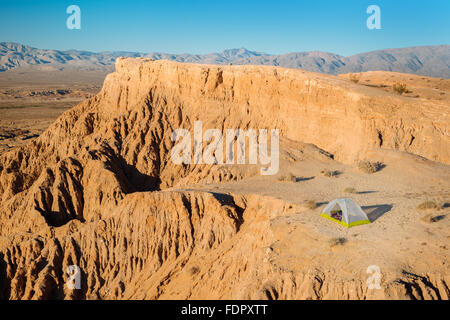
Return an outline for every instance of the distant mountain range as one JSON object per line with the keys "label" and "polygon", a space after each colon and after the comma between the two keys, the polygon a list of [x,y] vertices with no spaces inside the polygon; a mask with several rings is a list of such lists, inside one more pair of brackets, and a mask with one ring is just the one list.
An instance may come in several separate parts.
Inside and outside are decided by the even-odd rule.
{"label": "distant mountain range", "polygon": [[133,57],[150,57],[156,59],[165,59],[183,62],[211,64],[228,64],[241,65],[245,64],[260,65],[268,65],[303,69],[309,71],[331,74],[351,73],[377,70],[390,71],[436,77],[450,78],[450,45],[427,46],[380,50],[355,55],[346,57],[336,54],[318,51],[289,53],[281,55],[275,55],[259,52],[251,51],[244,48],[226,50],[222,52],[199,55],[193,54],[179,54],[124,52],[119,51],[94,53],[86,51],[70,50],[66,51],[39,49],[17,43],[0,42],[0,72],[18,68],[32,68],[46,70],[60,70],[73,67],[79,69],[90,70],[113,71],[115,59],[120,56]]}

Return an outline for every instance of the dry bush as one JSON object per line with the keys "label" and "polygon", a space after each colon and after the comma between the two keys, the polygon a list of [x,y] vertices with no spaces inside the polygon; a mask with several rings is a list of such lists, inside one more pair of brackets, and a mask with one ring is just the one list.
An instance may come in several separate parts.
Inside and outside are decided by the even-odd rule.
{"label": "dry bush", "polygon": [[337,171],[331,170],[325,169],[321,171],[321,174],[325,176],[326,177],[335,177],[340,173]]}
{"label": "dry bush", "polygon": [[355,188],[351,187],[348,187],[344,189],[343,192],[346,193],[353,193],[351,194],[357,193],[357,190]]}
{"label": "dry bush", "polygon": [[378,171],[382,168],[383,164],[380,162],[373,162],[365,160],[361,161],[359,161],[357,166],[359,170],[365,173],[370,174],[374,173]]}
{"label": "dry bush", "polygon": [[330,247],[332,247],[340,245],[344,245],[347,241],[347,239],[342,237],[336,237],[328,240],[328,243]]}
{"label": "dry bush", "polygon": [[189,271],[191,275],[194,275],[199,273],[200,271],[200,269],[196,266],[192,266],[194,267],[191,267]]}
{"label": "dry bush", "polygon": [[286,181],[295,182],[297,181],[297,177],[291,173],[287,174],[289,175],[283,176],[278,177],[278,181]]}
{"label": "dry bush", "polygon": [[349,77],[350,81],[354,83],[358,83],[359,81],[359,77],[355,74],[351,74]]}
{"label": "dry bush", "polygon": [[439,221],[445,217],[446,216],[440,215],[442,216],[433,216],[432,214],[428,214],[421,218],[421,219],[423,222],[428,223],[434,223]]}
{"label": "dry bush", "polygon": [[311,200],[305,200],[303,203],[303,207],[307,209],[313,210],[317,208],[317,203],[315,201]]}
{"label": "dry bush", "polygon": [[402,94],[410,92],[407,89],[406,84],[402,83],[395,83],[392,88],[394,92],[401,95]]}
{"label": "dry bush", "polygon": [[417,209],[422,210],[439,210],[443,208],[442,204],[441,204],[436,201],[430,200],[428,200],[421,203],[417,206]]}

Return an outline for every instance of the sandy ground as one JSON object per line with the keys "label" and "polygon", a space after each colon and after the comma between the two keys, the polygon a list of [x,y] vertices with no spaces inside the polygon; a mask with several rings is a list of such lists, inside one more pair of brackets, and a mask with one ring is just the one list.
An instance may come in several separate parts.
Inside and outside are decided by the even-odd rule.
{"label": "sandy ground", "polygon": [[446,102],[450,102],[450,80],[446,79],[422,76],[392,72],[380,71],[371,71],[367,72],[346,74],[339,75],[339,77],[348,79],[355,83],[371,87],[378,88],[384,91],[393,92],[393,84],[405,84],[407,92],[402,95],[414,98],[420,98],[430,100],[434,100]]}
{"label": "sandy ground", "polygon": [[[412,155],[385,150],[373,154],[372,160],[382,161],[385,165],[383,169],[373,174],[363,173],[355,166],[341,164],[333,160],[304,157],[291,157],[297,149],[294,144],[285,149],[278,176],[256,177],[244,181],[221,184],[196,185],[185,188],[173,188],[177,190],[203,190],[211,192],[237,194],[258,194],[283,200],[296,206],[296,213],[274,219],[271,223],[272,230],[278,240],[272,247],[272,263],[285,270],[297,271],[308,265],[311,270],[316,267],[323,270],[325,265],[341,277],[351,279],[358,275],[364,274],[370,265],[379,266],[383,274],[395,274],[412,272],[426,274],[431,267],[434,272],[441,272],[446,275],[449,271],[450,223],[450,170],[448,166],[428,161]],[[371,224],[348,228],[339,225],[320,216],[321,211],[330,200],[343,197],[352,198],[368,214]],[[428,199],[441,204],[442,208],[438,210],[418,210],[417,206]],[[326,177],[320,173],[324,169],[335,170],[340,173],[335,177]],[[318,206],[314,209],[309,209],[304,206],[306,200],[313,200]],[[290,172],[296,177],[296,182],[280,180]],[[331,240],[342,238],[345,243],[335,246],[330,245]],[[356,193],[345,193],[343,190],[350,187],[356,189]],[[430,215],[436,222],[424,222],[424,217]]]}

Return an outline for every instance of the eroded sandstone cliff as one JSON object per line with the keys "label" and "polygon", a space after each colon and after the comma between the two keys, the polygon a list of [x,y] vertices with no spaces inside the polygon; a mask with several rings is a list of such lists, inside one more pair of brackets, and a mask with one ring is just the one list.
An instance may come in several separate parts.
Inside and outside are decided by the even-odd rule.
{"label": "eroded sandstone cliff", "polygon": [[[274,67],[193,65],[144,59],[118,59],[115,73],[108,75],[101,93],[63,114],[44,134],[28,145],[1,154],[0,162],[0,297],[13,299],[74,298],[182,298],[269,298],[278,299],[301,298],[371,298],[363,280],[359,277],[340,285],[338,276],[307,268],[296,274],[273,265],[270,261],[272,243],[277,240],[270,226],[272,219],[294,211],[295,207],[283,201],[263,196],[164,190],[196,183],[239,180],[259,173],[255,166],[195,165],[175,165],[170,158],[172,131],[179,128],[192,129],[194,121],[202,121],[204,128],[279,129],[281,138],[315,144],[340,162],[349,163],[365,158],[368,152],[381,148],[405,151],[446,164],[450,164],[450,150],[448,106],[424,100],[406,98],[365,88],[334,77]],[[391,279],[383,297],[448,298],[448,279],[439,274],[424,277],[414,276]],[[82,290],[69,290],[65,285],[68,278],[66,271],[69,265],[79,265],[83,275]]]}

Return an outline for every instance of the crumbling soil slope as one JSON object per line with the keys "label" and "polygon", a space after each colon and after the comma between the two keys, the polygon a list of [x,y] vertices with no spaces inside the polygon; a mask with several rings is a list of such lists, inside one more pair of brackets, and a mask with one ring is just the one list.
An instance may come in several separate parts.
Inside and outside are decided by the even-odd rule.
{"label": "crumbling soil slope", "polygon": [[[7,299],[187,299],[204,298],[333,299],[404,298],[449,299],[448,265],[444,254],[438,253],[439,266],[422,276],[388,268],[384,289],[374,292],[367,288],[365,270],[344,276],[325,265],[286,262],[284,247],[293,240],[286,237],[286,224],[291,224],[292,215],[300,211],[298,204],[257,191],[247,193],[197,189],[191,186],[250,180],[259,175],[259,167],[249,165],[176,165],[171,159],[173,129],[183,128],[192,131],[194,121],[203,121],[203,128],[280,129],[283,154],[289,164],[298,162],[351,165],[357,160],[372,157],[380,148],[417,155],[444,178],[448,173],[450,150],[448,105],[399,96],[363,86],[335,77],[273,67],[194,65],[144,59],[118,59],[116,71],[108,76],[100,93],[64,113],[38,138],[27,145],[2,153],[0,157],[0,298]],[[320,232],[299,225],[294,238],[336,256],[342,252],[318,246],[315,241],[327,240]],[[81,269],[81,288],[73,291],[67,285],[67,267],[75,264]],[[350,246],[340,263],[358,254],[360,249]]]}

